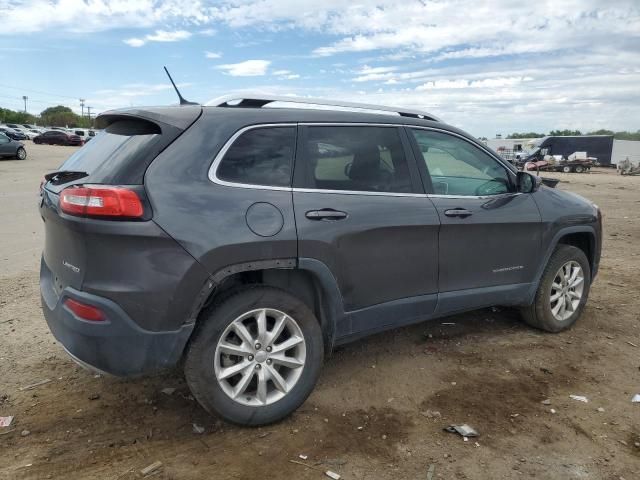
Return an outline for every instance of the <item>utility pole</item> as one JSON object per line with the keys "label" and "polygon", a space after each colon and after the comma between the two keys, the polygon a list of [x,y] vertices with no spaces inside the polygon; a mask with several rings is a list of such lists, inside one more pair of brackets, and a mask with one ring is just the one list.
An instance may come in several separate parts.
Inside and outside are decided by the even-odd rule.
{"label": "utility pole", "polygon": [[27,113],[27,104],[28,96],[23,96],[22,98],[24,101],[24,113]]}
{"label": "utility pole", "polygon": [[93,107],[87,106],[88,115],[89,123],[90,128],[92,124],[91,119],[91,108]]}
{"label": "utility pole", "polygon": [[85,99],[81,99],[83,98],[79,99],[81,107],[81,112],[82,110],[81,116],[83,119],[84,115],[84,111]]}

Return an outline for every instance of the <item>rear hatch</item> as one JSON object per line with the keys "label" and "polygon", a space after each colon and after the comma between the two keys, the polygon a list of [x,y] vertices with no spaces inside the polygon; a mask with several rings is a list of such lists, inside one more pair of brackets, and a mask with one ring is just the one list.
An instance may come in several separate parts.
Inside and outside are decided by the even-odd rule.
{"label": "rear hatch", "polygon": [[[57,294],[68,285],[81,291],[91,255],[95,255],[98,245],[103,256],[111,250],[105,242],[125,242],[127,235],[137,236],[141,242],[149,229],[143,227],[143,223],[151,218],[152,213],[145,194],[143,184],[145,171],[158,154],[179,137],[201,114],[201,106],[183,106],[143,109],[131,109],[108,112],[97,117],[97,127],[105,129],[65,161],[57,170],[47,175],[41,189],[40,212],[45,224],[45,242],[43,258]],[[77,214],[63,212],[61,206],[61,194],[67,199],[79,199],[81,195],[68,196],[68,192],[101,191],[122,187],[120,191],[132,191],[137,195],[143,207],[143,214],[138,217],[93,215],[89,207]]]}

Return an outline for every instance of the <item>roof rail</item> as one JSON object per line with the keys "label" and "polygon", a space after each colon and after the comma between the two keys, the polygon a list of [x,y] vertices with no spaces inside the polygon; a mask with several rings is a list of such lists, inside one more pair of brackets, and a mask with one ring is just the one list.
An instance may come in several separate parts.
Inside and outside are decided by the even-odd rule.
{"label": "roof rail", "polygon": [[415,110],[393,107],[360,103],[313,98],[285,96],[276,96],[232,94],[217,98],[207,103],[206,106],[245,108],[259,108],[274,102],[282,102],[309,105],[329,106],[389,113],[395,114],[406,117],[417,118],[440,122],[439,118],[427,112]]}

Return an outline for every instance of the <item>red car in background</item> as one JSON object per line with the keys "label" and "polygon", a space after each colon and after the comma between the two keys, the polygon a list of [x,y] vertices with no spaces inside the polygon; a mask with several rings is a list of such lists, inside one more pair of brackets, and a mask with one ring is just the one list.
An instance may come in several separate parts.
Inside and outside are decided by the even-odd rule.
{"label": "red car in background", "polygon": [[84,144],[84,140],[80,136],[73,134],[69,134],[63,131],[51,130],[37,136],[32,141],[37,144],[61,145],[74,146],[81,146]]}

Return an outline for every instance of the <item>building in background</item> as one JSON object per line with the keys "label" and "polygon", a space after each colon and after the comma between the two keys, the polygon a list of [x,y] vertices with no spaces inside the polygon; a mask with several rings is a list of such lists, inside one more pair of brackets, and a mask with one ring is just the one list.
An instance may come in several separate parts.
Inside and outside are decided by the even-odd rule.
{"label": "building in background", "polygon": [[614,139],[611,159],[611,163],[615,165],[627,159],[634,165],[640,164],[640,141],[624,140],[620,140]]}
{"label": "building in background", "polygon": [[586,152],[587,156],[597,158],[597,162],[604,166],[614,166],[628,158],[634,165],[638,165],[640,161],[640,141],[620,140],[614,139],[612,135],[584,135],[580,136],[550,136],[538,138],[505,139],[501,138],[489,139],[483,142],[506,160],[513,162],[524,159],[538,152],[548,155],[558,155],[567,158],[575,152]]}

